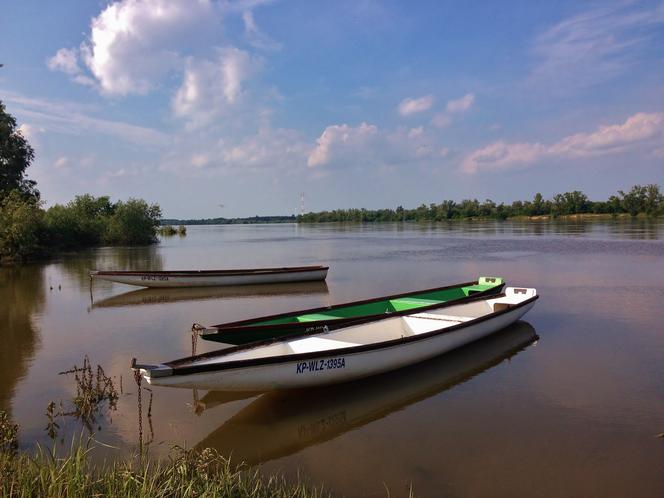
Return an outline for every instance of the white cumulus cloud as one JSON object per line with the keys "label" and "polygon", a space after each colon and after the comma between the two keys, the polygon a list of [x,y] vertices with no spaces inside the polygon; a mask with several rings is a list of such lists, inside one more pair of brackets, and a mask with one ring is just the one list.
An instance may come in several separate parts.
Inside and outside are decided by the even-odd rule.
{"label": "white cumulus cloud", "polygon": [[49,69],[61,71],[71,75],[76,74],[80,72],[80,68],[78,64],[78,60],[77,51],[74,49],[60,48],[53,57],[48,60],[47,64]]}
{"label": "white cumulus cloud", "polygon": [[251,57],[249,53],[233,47],[217,49],[217,57],[212,60],[202,60],[191,58],[187,62],[182,85],[177,91],[172,101],[172,107],[175,115],[187,119],[192,125],[206,125],[227,107],[236,103],[242,94],[244,81],[261,65],[259,60]]}
{"label": "white cumulus cloud", "polygon": [[75,82],[86,85],[94,85],[94,80],[84,74],[78,62],[78,50],[76,49],[61,48],[56,52],[57,53],[46,62],[50,70],[63,72],[71,77]]}
{"label": "white cumulus cloud", "polygon": [[[47,63],[51,69],[62,71],[72,76],[77,82],[87,84],[95,82],[103,93],[110,95],[144,94],[157,86],[163,77],[173,70],[181,69],[183,62],[181,53],[205,41],[206,37],[220,26],[222,12],[220,5],[212,0],[119,0],[109,4],[92,20],[89,37],[76,49],[61,48]],[[81,60],[94,79],[82,73]]]}
{"label": "white cumulus cloud", "polygon": [[366,145],[377,135],[378,131],[377,126],[362,122],[358,127],[352,127],[346,124],[327,126],[317,141],[317,145],[308,157],[307,166],[314,167],[324,165],[330,162],[334,153],[343,150],[345,151]]}
{"label": "white cumulus cloud", "polygon": [[557,142],[549,145],[538,143],[509,143],[498,141],[471,152],[463,160],[461,166],[462,171],[472,174],[483,170],[498,170],[529,166],[546,158],[560,157],[567,158],[609,155],[624,152],[642,146],[650,146],[653,152],[664,143],[664,113],[637,113],[630,117],[623,123],[599,127],[596,131],[589,133],[579,133],[568,136]]}
{"label": "white cumulus cloud", "polygon": [[434,102],[433,96],[429,95],[418,98],[413,99],[409,98],[404,99],[398,106],[398,112],[403,116],[408,116],[413,114],[422,112],[426,111],[430,109]]}

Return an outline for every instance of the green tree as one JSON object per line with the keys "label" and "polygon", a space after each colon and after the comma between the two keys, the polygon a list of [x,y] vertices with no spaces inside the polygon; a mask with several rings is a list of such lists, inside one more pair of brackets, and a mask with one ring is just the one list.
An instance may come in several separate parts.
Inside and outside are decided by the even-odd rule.
{"label": "green tree", "polygon": [[110,218],[115,209],[108,196],[104,196],[97,198],[89,194],[77,196],[65,206],[57,204],[48,209],[45,215],[45,223],[48,229],[51,244],[58,247],[83,247],[100,245],[108,228]]}
{"label": "green tree", "polygon": [[545,203],[542,194],[538,192],[534,197],[532,203],[530,207],[530,216],[536,216],[544,214],[545,210]]}
{"label": "green tree", "polygon": [[156,242],[156,230],[160,224],[161,214],[161,208],[156,204],[148,205],[147,202],[141,199],[130,199],[125,202],[119,201],[115,206],[114,212],[110,219],[107,231],[105,235],[105,242],[112,244],[136,245],[150,244]]}
{"label": "green tree", "polygon": [[6,112],[5,106],[0,100],[0,198],[6,197],[11,191],[16,190],[24,197],[32,197],[39,200],[39,192],[36,188],[36,182],[26,178],[25,171],[30,165],[34,158],[34,151],[18,128],[16,120],[12,115]]}
{"label": "green tree", "polygon": [[649,184],[645,186],[645,192],[644,207],[643,211],[649,216],[654,216],[661,212],[664,205],[664,197],[661,193],[658,185],[654,184]]}
{"label": "green tree", "polygon": [[635,185],[630,191],[626,193],[620,189],[619,193],[620,199],[622,209],[627,212],[632,216],[636,216],[640,212],[644,212],[646,203],[647,193],[646,187]]}
{"label": "green tree", "polygon": [[43,249],[40,243],[43,237],[43,211],[34,197],[25,197],[19,190],[12,190],[0,200],[0,259],[22,260],[41,253]]}

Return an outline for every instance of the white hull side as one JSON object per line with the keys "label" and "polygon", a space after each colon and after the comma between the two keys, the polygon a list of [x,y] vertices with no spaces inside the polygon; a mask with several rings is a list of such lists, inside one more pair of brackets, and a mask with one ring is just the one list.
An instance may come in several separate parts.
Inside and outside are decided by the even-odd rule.
{"label": "white hull side", "polygon": [[325,280],[327,273],[327,269],[315,269],[317,270],[267,274],[225,275],[188,275],[184,276],[172,275],[145,276],[137,275],[95,275],[94,278],[113,282],[145,287],[164,288],[230,286],[259,284],[288,283],[308,281],[318,281]]}
{"label": "white hull side", "polygon": [[304,363],[337,360],[337,365],[342,358],[345,367],[299,372],[298,366],[303,361],[263,365],[185,375],[176,375],[152,378],[146,376],[147,381],[152,385],[232,391],[263,391],[298,388],[345,382],[377,374],[420,362],[447,352],[496,332],[515,322],[535,305],[535,301],[508,312],[455,331],[444,332],[428,338],[396,345],[388,348],[346,354],[327,351],[313,359],[304,361]]}

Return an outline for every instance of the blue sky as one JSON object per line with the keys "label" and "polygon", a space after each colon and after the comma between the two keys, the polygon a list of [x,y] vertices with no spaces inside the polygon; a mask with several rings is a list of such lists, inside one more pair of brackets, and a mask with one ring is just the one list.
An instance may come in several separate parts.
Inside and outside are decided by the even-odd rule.
{"label": "blue sky", "polygon": [[48,205],[86,192],[118,198],[141,197],[160,204],[167,217],[243,216],[297,213],[300,193],[305,192],[306,209],[406,207],[449,199],[477,198],[508,202],[580,188],[592,198],[602,198],[637,183],[664,183],[664,2],[543,2],[521,1],[502,2],[278,1],[157,0],[77,1],[3,0],[0,33],[0,96],[35,148],[38,157],[30,171]]}

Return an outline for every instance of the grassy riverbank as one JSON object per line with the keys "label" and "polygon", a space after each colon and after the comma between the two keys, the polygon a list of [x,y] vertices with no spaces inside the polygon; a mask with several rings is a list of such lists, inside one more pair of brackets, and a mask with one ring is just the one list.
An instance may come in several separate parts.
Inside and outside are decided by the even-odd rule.
{"label": "grassy riverbank", "polygon": [[280,497],[303,498],[328,496],[326,492],[298,482],[290,483],[280,476],[263,477],[258,472],[234,468],[229,461],[209,448],[200,452],[176,450],[168,460],[154,461],[146,457],[131,459],[117,463],[96,465],[91,462],[89,456],[90,449],[82,446],[73,449],[67,457],[59,458],[42,449],[32,456],[22,453],[18,454],[7,451],[0,451],[0,495],[10,497],[56,496],[80,497],[103,496],[142,498],[140,497],[193,497],[204,496],[227,497],[276,498]]}

